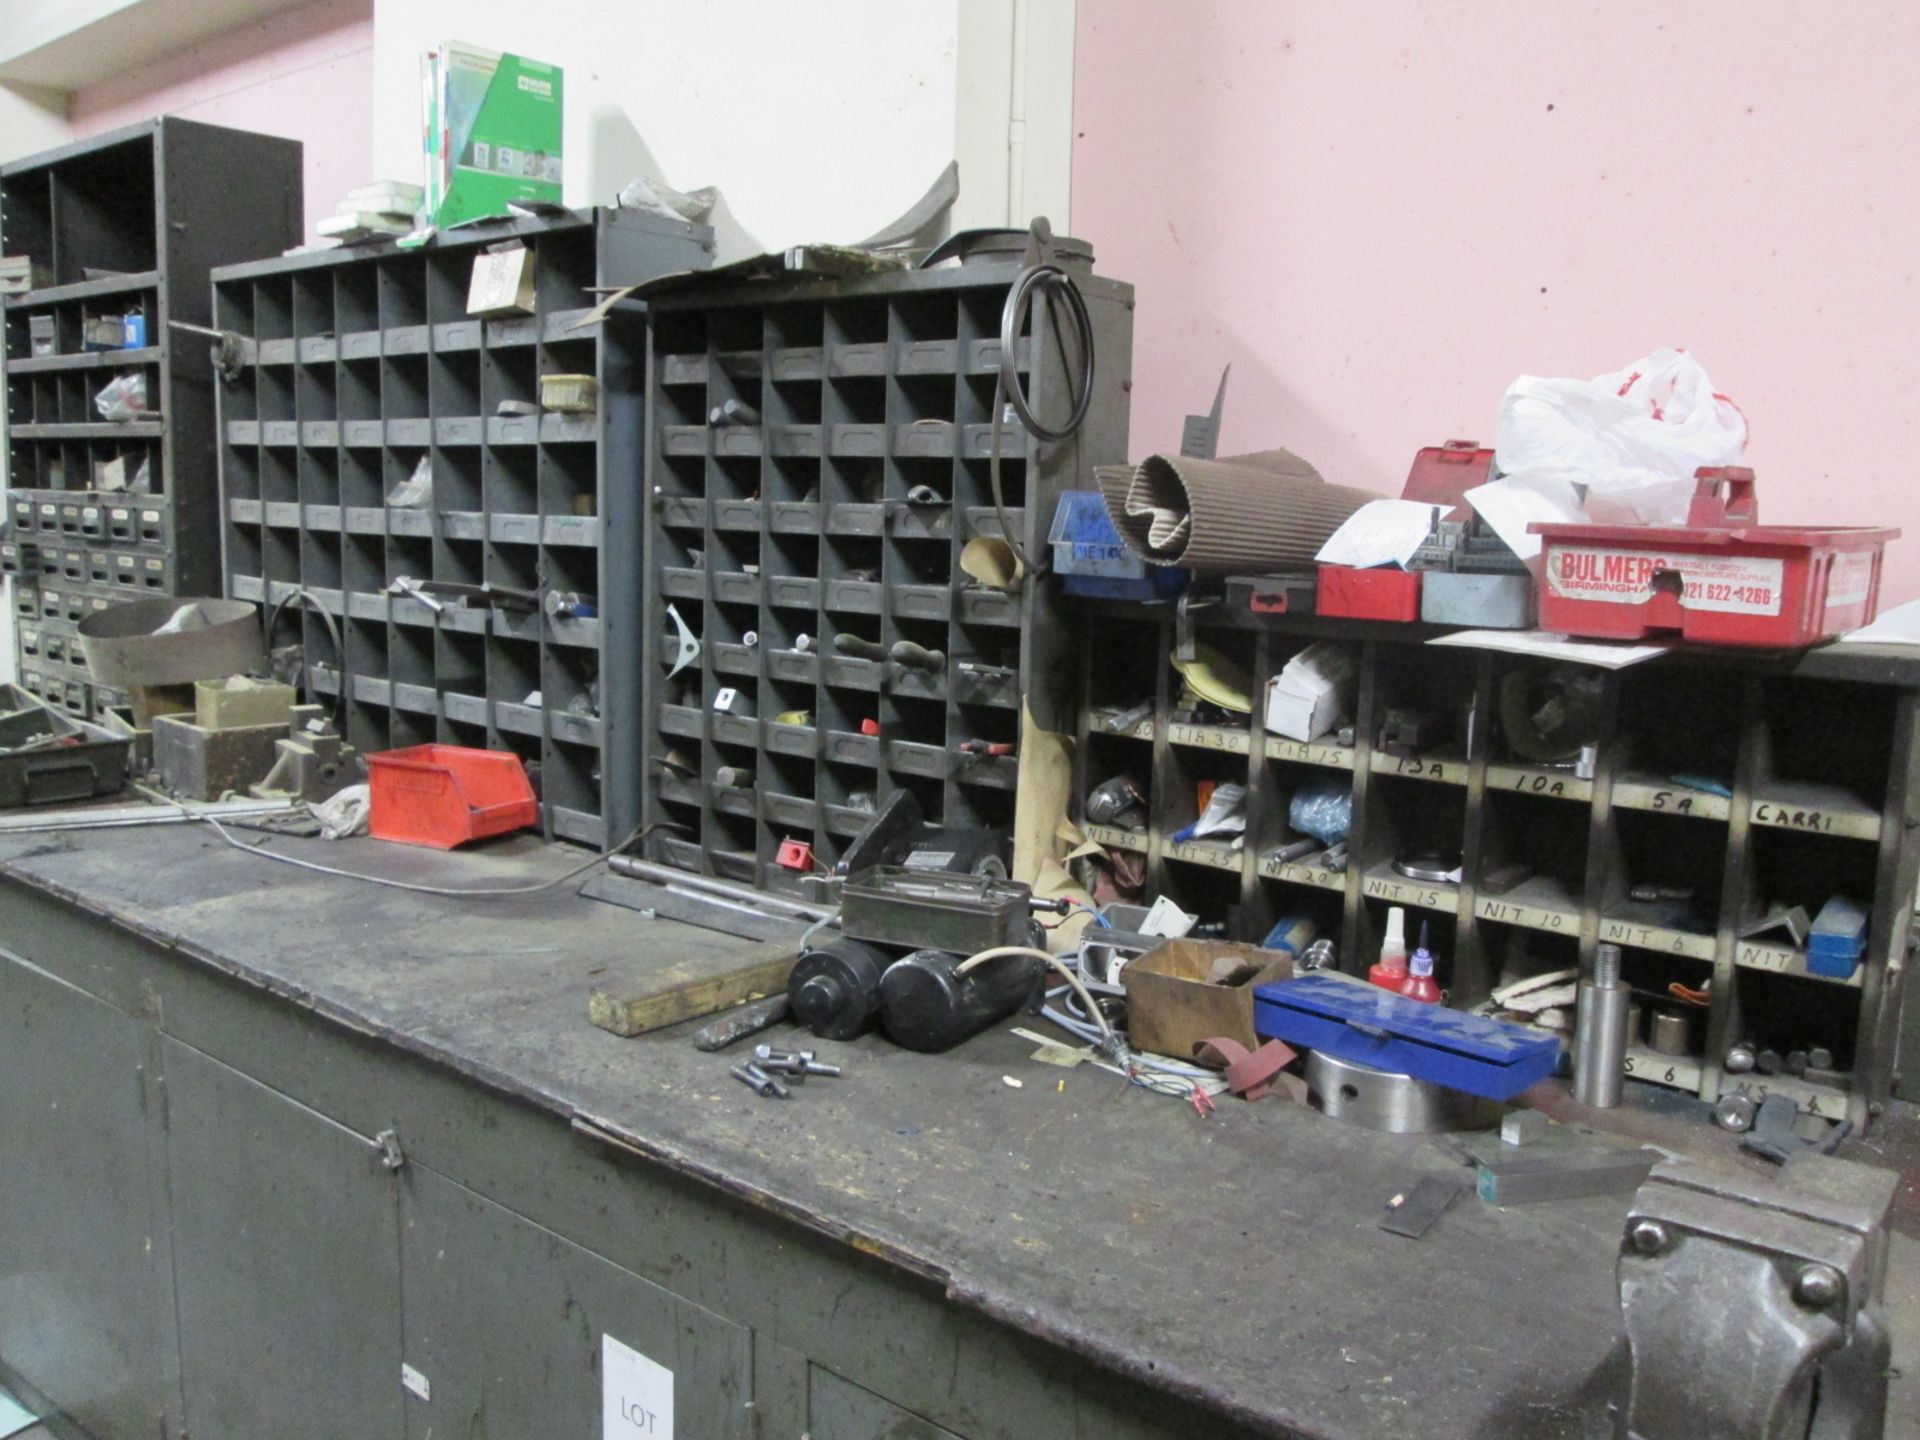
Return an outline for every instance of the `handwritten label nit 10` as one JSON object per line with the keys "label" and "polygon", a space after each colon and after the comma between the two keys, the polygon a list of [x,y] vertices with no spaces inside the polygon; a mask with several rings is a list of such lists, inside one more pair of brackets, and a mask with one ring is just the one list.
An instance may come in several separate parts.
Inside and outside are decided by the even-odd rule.
{"label": "handwritten label nit 10", "polygon": [[1490,898],[1481,898],[1476,901],[1475,914],[1483,919],[1546,931],[1572,932],[1579,928],[1578,914],[1544,907],[1523,905]]}
{"label": "handwritten label nit 10", "polygon": [[1546,566],[1546,582],[1554,596],[1579,601],[1642,605],[1655,597],[1657,580],[1666,575],[1678,575],[1681,583],[1680,604],[1684,609],[1758,615],[1777,615],[1781,612],[1784,583],[1784,562],[1777,558],[1610,549],[1570,546],[1551,549]]}
{"label": "handwritten label nit 10", "polygon": [[601,1367],[603,1393],[602,1440],[672,1440],[674,1429],[674,1373],[606,1333],[602,1336]]}

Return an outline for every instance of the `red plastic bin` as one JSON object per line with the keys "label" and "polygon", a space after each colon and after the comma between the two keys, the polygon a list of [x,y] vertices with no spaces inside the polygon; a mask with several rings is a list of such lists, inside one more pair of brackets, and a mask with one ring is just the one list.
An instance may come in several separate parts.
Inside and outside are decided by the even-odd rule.
{"label": "red plastic bin", "polygon": [[1539,622],[1545,630],[1596,638],[1633,639],[1674,631],[1687,641],[1723,645],[1797,649],[1864,625],[1876,615],[1884,545],[1901,534],[1897,528],[1759,526],[1753,472],[1745,467],[1701,468],[1686,526],[1667,527],[1534,523],[1529,529],[1543,537]]}
{"label": "red plastic bin", "polygon": [[1402,622],[1419,620],[1422,573],[1391,568],[1362,568],[1324,564],[1319,566],[1315,608],[1319,615]]}
{"label": "red plastic bin", "polygon": [[532,825],[538,819],[538,807],[522,761],[516,754],[473,748],[430,744],[367,756],[370,788],[369,833],[376,838],[443,849]]}

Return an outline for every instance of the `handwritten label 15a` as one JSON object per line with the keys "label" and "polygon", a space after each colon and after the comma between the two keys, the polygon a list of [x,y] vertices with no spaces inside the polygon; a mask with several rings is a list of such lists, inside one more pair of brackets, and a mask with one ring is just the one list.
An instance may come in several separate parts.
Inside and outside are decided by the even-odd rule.
{"label": "handwritten label 15a", "polygon": [[671,1440],[674,1432],[674,1389],[672,1372],[608,1334],[603,1334],[601,1364],[603,1395],[602,1440]]}

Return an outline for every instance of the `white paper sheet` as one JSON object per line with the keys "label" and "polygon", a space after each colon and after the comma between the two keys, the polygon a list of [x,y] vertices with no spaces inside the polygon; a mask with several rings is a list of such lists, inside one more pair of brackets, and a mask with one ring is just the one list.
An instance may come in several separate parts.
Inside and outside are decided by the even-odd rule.
{"label": "white paper sheet", "polygon": [[37,1423],[37,1418],[4,1390],[0,1390],[0,1440],[13,1435]]}
{"label": "white paper sheet", "polygon": [[1885,612],[1868,624],[1838,637],[1841,642],[1920,645],[1920,601],[1912,601]]}
{"label": "white paper sheet", "polygon": [[1441,636],[1428,641],[1430,645],[1487,649],[1615,669],[1649,660],[1667,652],[1671,647],[1661,644],[1635,644],[1571,639],[1565,635],[1547,631],[1465,630]]}
{"label": "white paper sheet", "polygon": [[1399,499],[1382,499],[1366,503],[1347,518],[1320,549],[1315,558],[1323,563],[1366,568],[1389,564],[1405,565],[1432,531],[1436,513],[1451,513],[1452,508]]}
{"label": "white paper sheet", "polygon": [[1572,476],[1537,471],[1528,476],[1502,479],[1465,491],[1465,499],[1505,543],[1523,559],[1531,559],[1542,550],[1541,537],[1527,532],[1530,522],[1586,523],[1587,519]]}

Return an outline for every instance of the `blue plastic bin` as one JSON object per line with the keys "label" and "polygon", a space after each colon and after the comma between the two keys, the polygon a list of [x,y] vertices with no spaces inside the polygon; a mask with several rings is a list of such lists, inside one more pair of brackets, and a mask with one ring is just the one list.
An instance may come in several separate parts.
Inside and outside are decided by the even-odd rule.
{"label": "blue plastic bin", "polygon": [[1054,572],[1061,577],[1064,593],[1085,597],[1130,600],[1153,600],[1177,595],[1187,587],[1191,575],[1187,570],[1153,565],[1126,547],[1098,492],[1070,491],[1062,493],[1050,533]]}

